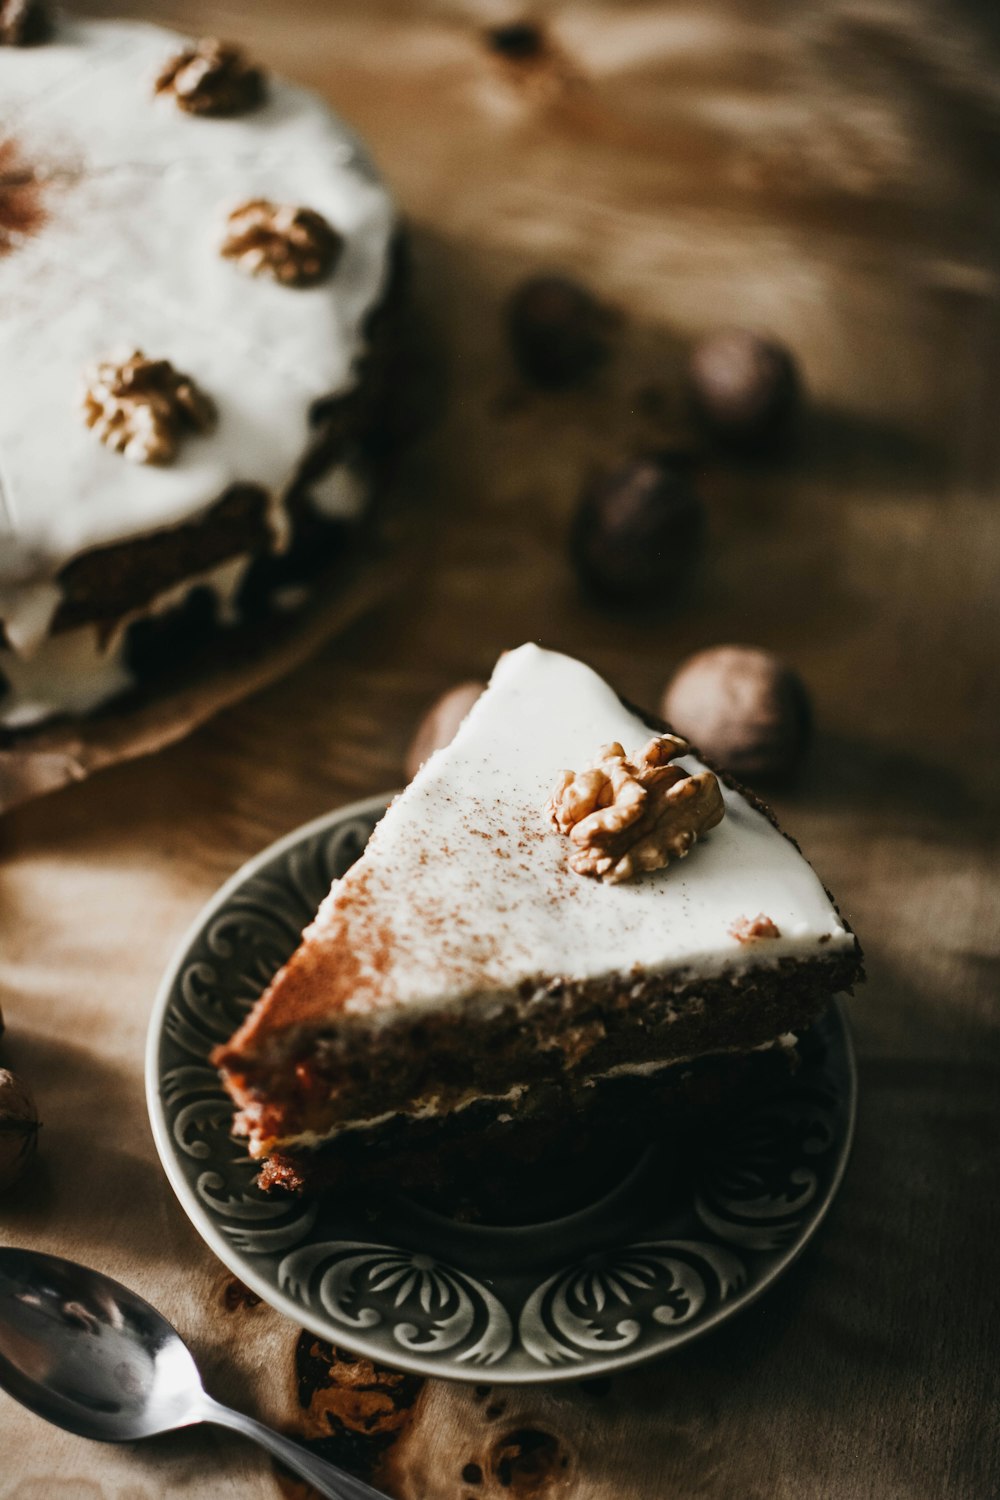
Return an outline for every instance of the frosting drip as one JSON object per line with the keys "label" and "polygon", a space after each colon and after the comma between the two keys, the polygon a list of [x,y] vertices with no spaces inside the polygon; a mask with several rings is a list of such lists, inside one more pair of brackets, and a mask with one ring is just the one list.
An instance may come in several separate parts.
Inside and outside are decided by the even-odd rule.
{"label": "frosting drip", "polygon": [[13,730],[33,727],[59,713],[85,714],[132,686],[133,679],[122,659],[121,644],[109,645],[102,641],[99,627],[90,625],[49,637],[31,657],[26,659],[9,650],[0,650],[0,685],[7,684],[0,698],[0,726]]}
{"label": "frosting drip", "polygon": [[137,619],[154,617],[183,604],[194,590],[209,589],[216,603],[216,620],[223,625],[236,623],[236,599],[252,558],[247,554],[229,560],[157,596],[146,608],[123,617],[111,632],[99,625],[87,625],[55,634],[35,643],[30,653],[0,649],[0,727],[13,730],[31,728],[60,713],[81,714],[88,713],[136,684],[124,658],[128,627]]}

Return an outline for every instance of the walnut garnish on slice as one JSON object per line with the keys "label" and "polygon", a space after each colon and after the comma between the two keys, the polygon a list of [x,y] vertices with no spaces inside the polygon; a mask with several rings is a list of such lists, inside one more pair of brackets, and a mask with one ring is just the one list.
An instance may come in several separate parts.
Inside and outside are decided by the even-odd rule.
{"label": "walnut garnish on slice", "polygon": [[220,247],[223,256],[234,260],[240,269],[252,275],[267,275],[285,285],[299,287],[313,285],[325,278],[332,269],[343,247],[343,238],[319,213],[305,207],[278,204],[266,199],[252,199],[241,204],[229,214],[226,235]]}
{"label": "walnut garnish on slice", "polygon": [[155,80],[154,93],[172,95],[180,108],[195,115],[207,117],[232,116],[248,112],[261,104],[266,94],[264,75],[261,69],[249,63],[241,48],[209,36],[172,57]]}
{"label": "walnut garnish on slice", "polygon": [[762,913],[752,919],[743,916],[733,921],[728,930],[730,936],[742,943],[749,943],[754,941],[781,938],[780,930],[770,918]]}
{"label": "walnut garnish on slice", "polygon": [[86,370],[81,404],[84,420],[105,445],[136,463],[167,464],[173,461],[181,434],[186,430],[204,433],[216,422],[216,409],[212,400],[200,390],[190,377],[176,370],[168,360],[149,360],[139,350],[122,359],[98,361]]}
{"label": "walnut garnish on slice", "polygon": [[38,0],[0,0],[0,46],[25,47],[39,44],[47,40],[51,33],[51,21],[46,7]]}
{"label": "walnut garnish on slice", "polygon": [[603,747],[594,765],[581,772],[563,771],[546,808],[553,824],[572,841],[569,865],[577,873],[617,883],[647,871],[664,868],[671,859],[685,856],[698,838],[720,822],[726,812],[717,777],[707,770],[692,775],[671,761],[688,750],[687,742],[671,735],[656,736],[630,761],[619,742]]}

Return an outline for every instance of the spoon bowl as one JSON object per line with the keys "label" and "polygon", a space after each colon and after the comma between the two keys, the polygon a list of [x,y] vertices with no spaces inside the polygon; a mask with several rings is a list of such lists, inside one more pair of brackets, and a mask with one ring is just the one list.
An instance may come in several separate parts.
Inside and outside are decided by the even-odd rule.
{"label": "spoon bowl", "polygon": [[201,1421],[197,1398],[203,1391],[193,1358],[173,1327],[143,1299],[102,1274],[55,1257],[17,1249],[1,1249],[0,1254],[0,1383],[27,1408],[80,1436],[108,1441],[131,1441]]}
{"label": "spoon bowl", "polygon": [[245,1414],[219,1404],[205,1392],[193,1357],[174,1327],[146,1301],[113,1279],[74,1262],[20,1248],[0,1248],[0,1387],[40,1417],[79,1436],[103,1441],[128,1442],[204,1422],[231,1428],[257,1441],[331,1500],[386,1500],[379,1492]]}

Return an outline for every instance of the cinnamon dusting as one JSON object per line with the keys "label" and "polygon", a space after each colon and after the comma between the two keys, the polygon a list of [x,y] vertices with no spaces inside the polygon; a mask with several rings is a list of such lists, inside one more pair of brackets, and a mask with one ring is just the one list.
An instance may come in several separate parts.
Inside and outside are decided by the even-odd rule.
{"label": "cinnamon dusting", "polygon": [[12,251],[22,239],[36,232],[46,219],[41,197],[41,185],[35,173],[22,159],[16,142],[10,139],[0,141],[0,255]]}

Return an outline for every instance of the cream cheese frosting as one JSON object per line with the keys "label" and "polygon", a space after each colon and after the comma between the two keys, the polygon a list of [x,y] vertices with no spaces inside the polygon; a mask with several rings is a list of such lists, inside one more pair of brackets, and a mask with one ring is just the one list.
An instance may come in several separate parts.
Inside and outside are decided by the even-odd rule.
{"label": "cream cheese frosting", "polygon": [[[346,990],[335,999],[340,1015],[375,1026],[409,1012],[457,1004],[487,1016],[512,993],[525,997],[554,977],[571,983],[670,972],[678,978],[737,974],[749,967],[854,950],[855,942],[814,872],[795,846],[738,792],[723,786],[726,816],[681,862],[614,886],[569,870],[566,841],[549,823],[545,806],[560,771],[588,765],[602,745],[618,740],[630,754],[649,740],[651,730],[594,671],[576,660],[529,644],[505,654],[450,745],[434,753],[375,830],[362,859],[332,889],[304,940],[330,956],[330,974],[318,969],[310,988],[317,1007],[329,1002],[331,987]],[[737,941],[730,930],[735,921],[769,916],[781,936],[749,943]],[[349,984],[339,982],[343,944],[352,952]],[[295,1014],[301,1023],[320,1020],[299,999]],[[693,754],[678,760],[690,772],[706,769]]]}
{"label": "cream cheese frosting", "polygon": [[[61,20],[50,44],[0,51],[0,177],[35,174],[38,226],[31,234],[9,229],[0,245],[0,618],[22,621],[7,638],[14,652],[37,647],[39,621],[54,613],[53,582],[66,561],[91,548],[147,534],[200,516],[235,482],[264,485],[275,503],[276,546],[281,544],[280,503],[308,444],[308,413],[314,400],[350,390],[365,343],[364,320],[385,291],[395,219],[393,205],[356,136],[310,93],[271,77],[264,105],[237,119],[199,120],[152,93],[155,74],[186,39],[145,23]],[[135,347],[188,373],[215,402],[220,417],[213,432],[188,438],[170,467],[133,465],[95,440],[76,409],[83,371],[93,360]],[[218,252],[228,211],[251,197],[304,205],[321,213],[344,239],[333,275],[317,286],[291,290],[265,277],[249,278]]]}

